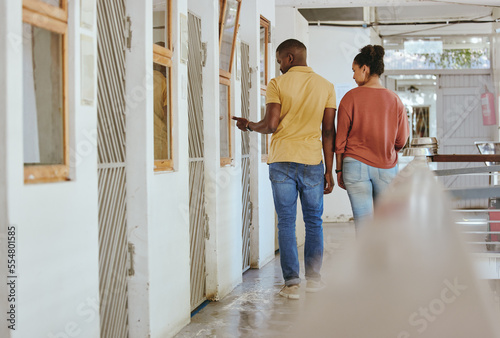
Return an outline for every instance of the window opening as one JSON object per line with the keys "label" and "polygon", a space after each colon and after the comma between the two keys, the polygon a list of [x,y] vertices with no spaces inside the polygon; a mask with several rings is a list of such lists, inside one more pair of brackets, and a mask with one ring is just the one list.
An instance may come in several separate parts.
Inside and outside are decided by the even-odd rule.
{"label": "window opening", "polygon": [[66,7],[66,0],[55,1],[25,0],[23,4],[23,133],[24,183],[31,183],[52,182],[69,180],[68,108],[67,75],[67,27],[68,23]]}
{"label": "window opening", "polygon": [[220,162],[221,166],[231,165],[232,161],[233,152],[232,145],[232,128],[231,117],[232,113],[231,108],[231,75],[239,23],[239,18],[241,6],[241,0],[220,0],[219,15],[219,72],[220,94]]}
{"label": "window opening", "polygon": [[171,12],[171,0],[155,2],[153,6],[153,69],[154,97],[153,111],[154,115],[154,171],[173,171],[173,153],[172,124],[172,63]]}

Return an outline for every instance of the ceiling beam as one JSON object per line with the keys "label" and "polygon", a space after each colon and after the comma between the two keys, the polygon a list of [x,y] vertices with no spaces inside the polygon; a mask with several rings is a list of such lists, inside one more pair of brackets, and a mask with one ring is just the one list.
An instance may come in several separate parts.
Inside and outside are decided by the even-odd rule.
{"label": "ceiling beam", "polygon": [[278,6],[294,7],[299,8],[328,8],[351,7],[364,7],[387,6],[403,6],[420,5],[459,4],[479,6],[486,6],[499,7],[499,0],[429,0],[431,1],[423,0],[275,0],[275,5]]}

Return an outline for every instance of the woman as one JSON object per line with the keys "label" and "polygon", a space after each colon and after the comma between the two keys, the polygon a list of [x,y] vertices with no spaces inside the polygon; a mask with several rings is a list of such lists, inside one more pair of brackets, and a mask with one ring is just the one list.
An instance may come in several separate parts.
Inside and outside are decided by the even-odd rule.
{"label": "woman", "polygon": [[380,82],[380,77],[384,70],[383,58],[385,53],[383,46],[369,45],[362,48],[360,53],[354,58],[352,68],[354,73],[353,78],[359,87],[350,91],[343,97],[339,106],[336,142],[336,169],[338,183],[341,188],[346,189],[350,200],[356,227],[363,218],[371,217],[373,211],[373,201],[389,184],[397,173],[398,151],[403,148],[408,138],[409,128],[405,109],[399,97],[393,92],[383,87]]}

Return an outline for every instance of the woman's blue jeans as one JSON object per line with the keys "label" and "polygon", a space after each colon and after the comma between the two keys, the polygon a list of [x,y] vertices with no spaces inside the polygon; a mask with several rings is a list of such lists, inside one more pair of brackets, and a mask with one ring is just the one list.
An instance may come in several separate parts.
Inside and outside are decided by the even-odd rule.
{"label": "woman's blue jeans", "polygon": [[343,172],[342,176],[350,200],[356,227],[363,220],[369,219],[373,213],[373,207],[374,201],[380,193],[384,191],[398,173],[398,166],[388,169],[382,169],[370,166],[362,162],[350,157],[343,158]]}
{"label": "woman's blue jeans", "polygon": [[321,277],[320,273],[323,256],[323,230],[322,223],[324,180],[324,168],[323,163],[316,165],[308,165],[291,162],[279,162],[269,164],[269,173],[272,186],[275,208],[278,218],[278,236],[281,266],[284,280],[286,285],[299,284],[301,280],[299,276],[300,271],[295,230],[296,226],[297,202],[297,197],[300,196],[306,232],[304,252],[305,272],[306,279],[319,281]]}

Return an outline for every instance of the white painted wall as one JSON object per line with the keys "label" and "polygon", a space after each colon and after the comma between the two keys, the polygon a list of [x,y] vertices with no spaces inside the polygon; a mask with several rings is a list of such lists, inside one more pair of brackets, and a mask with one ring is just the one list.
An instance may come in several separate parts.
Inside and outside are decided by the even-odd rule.
{"label": "white painted wall", "polygon": [[[190,252],[189,229],[189,174],[188,141],[187,64],[180,62],[181,39],[180,14],[185,15],[187,21],[187,1],[172,1],[172,40],[174,47],[172,61],[173,142],[175,171],[154,174],[151,183],[151,219],[149,229],[149,272],[150,276],[149,287],[151,337],[171,337],[190,321]],[[151,146],[147,150],[153,153],[153,134],[151,133],[148,141]],[[148,99],[153,100],[153,94],[151,90]]]}
{"label": "white painted wall", "polygon": [[[241,164],[241,133],[232,122],[231,128],[233,160],[233,164],[223,167],[217,168],[216,177],[212,177],[212,183],[217,184],[217,226],[216,235],[218,239],[218,252],[217,256],[218,274],[219,285],[218,286],[218,294],[219,298],[223,298],[233,290],[242,280],[242,192],[241,179],[242,175]],[[236,79],[234,62],[233,64],[231,94],[231,109],[232,115],[240,116],[241,108],[241,81]],[[211,135],[215,134],[219,136],[220,132],[214,133],[212,130]],[[219,114],[216,114],[217,122],[219,121]],[[217,144],[221,141],[218,137]],[[219,144],[216,149],[220,149]]]}
{"label": "white painted wall", "polygon": [[[242,274],[241,241],[241,203],[234,203],[241,200],[241,169],[239,163],[241,156],[241,143],[240,136],[232,127],[233,153],[234,161],[232,165],[221,168],[220,161],[219,80],[218,1],[190,0],[188,6],[190,11],[202,19],[202,42],[207,42],[207,54],[206,65],[203,70],[203,93],[205,152],[205,173],[206,211],[209,222],[209,235],[206,242],[206,293],[208,299],[218,300],[228,294],[235,286],[241,282]],[[240,93],[240,86],[233,73],[231,93],[233,113],[241,110],[239,101]]]}
{"label": "white painted wall", "polygon": [[[261,151],[260,134],[256,133],[251,133],[251,147],[258,149],[252,156],[252,166],[257,167],[258,179],[258,204],[254,204],[254,218],[257,212],[259,225],[258,238],[253,238],[251,245],[258,241],[259,252],[257,261],[253,260],[251,263],[253,268],[261,268],[274,258],[275,222],[275,215],[271,184],[269,180],[269,171],[267,163],[261,162]],[[256,71],[253,75],[252,82],[256,84],[251,96],[252,98],[256,96],[256,100],[252,100],[250,115],[252,120],[256,121],[260,120],[260,108],[261,102],[260,91],[255,94],[254,90],[259,90],[260,77],[259,60],[259,46],[253,51],[256,53],[254,61],[257,66]],[[256,3],[256,12],[254,17],[257,22],[257,31],[260,26],[260,16],[262,15],[271,22],[271,37],[276,28],[274,0],[258,0]],[[271,44],[269,47],[269,78],[275,77],[275,58],[274,49]],[[257,43],[260,43],[259,33],[256,37]],[[252,104],[257,104],[254,109]]]}
{"label": "white painted wall", "polygon": [[126,96],[128,101],[126,107],[126,151],[127,181],[127,229],[129,242],[135,246],[134,264],[135,274],[129,278],[128,289],[129,334],[133,337],[143,337],[153,334],[152,327],[151,290],[149,286],[151,281],[150,268],[150,253],[149,248],[152,238],[152,210],[153,152],[153,114],[147,114],[153,110],[153,94],[151,89],[148,94],[148,88],[153,88],[151,71],[152,49],[152,0],[141,2],[129,0],[125,2],[127,13],[130,17],[132,34],[131,48],[125,52],[126,72]]}
{"label": "white painted wall", "polygon": [[[337,106],[340,101],[342,95],[350,88],[357,86],[352,78],[352,62],[359,49],[370,43],[370,30],[361,28],[350,28],[319,26],[309,26],[310,39],[310,43],[308,56],[309,64],[316,72],[334,84],[337,96]],[[327,222],[344,222],[349,220],[352,216],[352,212],[347,193],[336,185],[332,193],[325,196],[323,220]]]}
{"label": "white painted wall", "polygon": [[296,39],[304,43],[309,48],[309,26],[307,21],[296,8],[290,7],[276,7],[276,28],[273,35],[273,53],[280,43],[290,38]]}
{"label": "white painted wall", "polygon": [[154,173],[154,165],[153,114],[143,113],[153,111],[153,91],[147,88],[153,88],[151,61],[152,57],[152,0],[143,2],[131,1],[127,2],[127,11],[132,21],[132,48],[127,53],[127,92],[130,99],[127,109],[128,225],[130,242],[135,245],[135,275],[129,279],[129,315],[130,337],[171,337],[190,321],[190,281],[189,204],[188,131],[187,97],[187,65],[180,61],[180,14],[185,15],[187,20],[187,1],[173,1],[172,12],[172,35],[174,50],[172,60],[172,94],[174,171]]}
{"label": "white painted wall", "polygon": [[[260,268],[274,258],[274,230],[275,226],[274,215],[274,207],[270,182],[268,176],[268,164],[261,162],[261,150],[260,133],[250,133],[251,176],[251,200],[253,205],[250,248],[251,255],[250,262],[252,268]],[[252,86],[250,92],[250,120],[255,121],[260,120],[260,102],[259,51],[260,41],[259,37],[260,15],[271,21],[271,26],[274,26],[274,2],[258,1],[242,1],[239,36],[241,40],[249,45],[250,53],[251,82]],[[273,74],[274,55],[271,52],[270,66],[270,73]]]}
{"label": "white painted wall", "polygon": [[[8,223],[17,225],[17,288],[17,330],[10,332],[12,337],[63,337],[67,336],[94,337],[99,336],[98,299],[98,240],[97,205],[97,159],[95,146],[86,135],[96,130],[96,106],[80,106],[80,33],[92,36],[95,44],[95,30],[80,29],[79,1],[69,1],[68,49],[70,138],[71,153],[80,155],[80,161],[72,162],[72,181],[68,182],[23,185],[23,162],[22,79],[19,75],[22,71],[22,2],[3,2],[0,6],[2,32],[0,61],[3,84],[0,88],[2,129],[2,141],[0,145],[2,160],[6,158],[6,167],[1,176],[1,181],[9,183],[2,186],[2,195],[6,190],[8,201],[8,209],[2,217],[9,216]],[[0,330],[3,338],[5,324],[5,320]],[[85,152],[81,149],[88,146],[92,151]]]}

